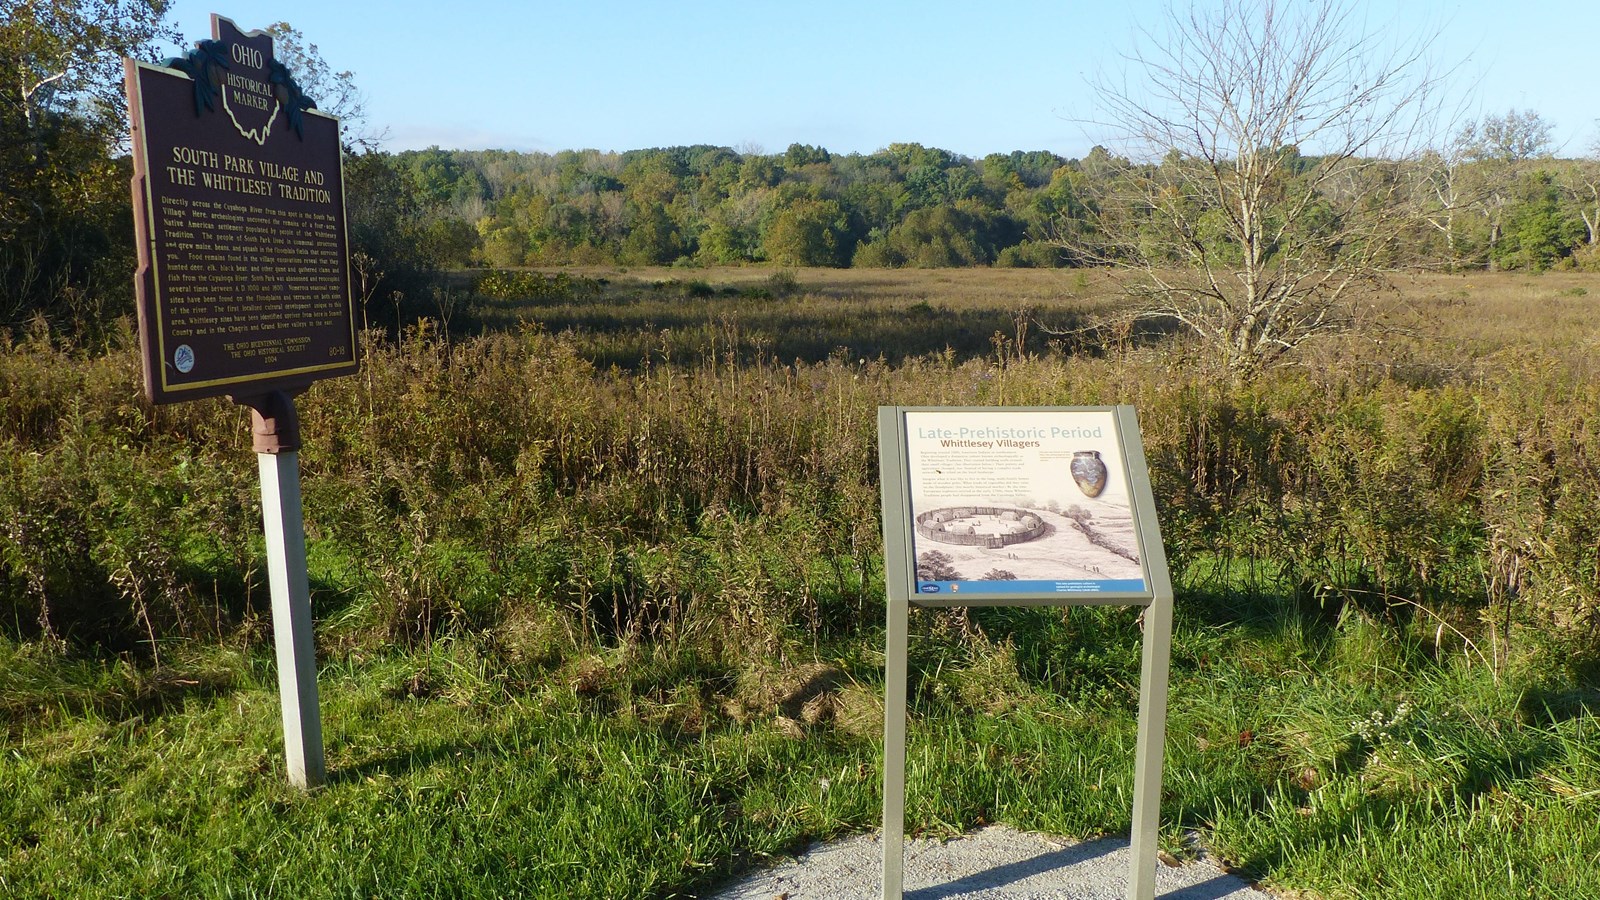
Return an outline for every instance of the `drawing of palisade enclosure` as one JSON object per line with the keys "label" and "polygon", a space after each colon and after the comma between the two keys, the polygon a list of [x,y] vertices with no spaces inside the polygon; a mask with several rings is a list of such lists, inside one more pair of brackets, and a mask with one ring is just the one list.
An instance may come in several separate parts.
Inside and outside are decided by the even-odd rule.
{"label": "drawing of palisade enclosure", "polygon": [[907,453],[919,590],[957,593],[1029,582],[1044,590],[1142,590],[1144,586],[1128,483],[1113,410],[1022,410],[919,410],[906,413]]}

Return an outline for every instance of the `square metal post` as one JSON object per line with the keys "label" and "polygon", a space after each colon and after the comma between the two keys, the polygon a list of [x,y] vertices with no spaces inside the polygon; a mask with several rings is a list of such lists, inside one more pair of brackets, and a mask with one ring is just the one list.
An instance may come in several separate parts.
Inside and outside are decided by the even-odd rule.
{"label": "square metal post", "polygon": [[[1141,546],[1146,557],[1153,597],[1143,616],[1143,629],[1139,713],[1134,774],[1134,796],[1130,840],[1130,869],[1127,900],[1152,900],[1154,894],[1167,711],[1174,597],[1164,546],[1154,514],[1155,504],[1148,478],[1134,479],[1135,502],[1150,512],[1139,520]],[[1117,412],[1127,463],[1131,471],[1149,471],[1135,412],[1131,406],[1119,406]]]}
{"label": "square metal post", "polygon": [[888,602],[886,637],[884,774],[883,779],[883,867],[882,880],[884,900],[900,900],[903,894],[904,822],[908,666],[907,668],[909,603],[902,599]]}
{"label": "square metal post", "polygon": [[310,788],[322,784],[326,778],[309,589],[297,449],[300,445],[298,421],[291,396],[280,391],[238,400],[252,408],[253,434],[261,481],[263,518],[272,604],[272,616],[288,780],[297,787]]}
{"label": "square metal post", "polygon": [[292,451],[278,454],[258,454],[262,493],[275,648],[288,777],[291,783],[304,789],[322,784],[326,777],[323,748],[301,502],[297,453]]}
{"label": "square metal post", "polygon": [[906,747],[910,586],[904,575],[911,564],[909,538],[900,517],[888,514],[904,505],[905,485],[889,474],[903,471],[904,421],[896,407],[880,407],[878,413],[881,484],[884,514],[886,606],[885,675],[885,736],[883,772],[883,849],[882,900],[901,900],[903,889],[905,771]]}
{"label": "square metal post", "polygon": [[1134,771],[1134,791],[1130,845],[1131,862],[1127,900],[1152,900],[1156,874],[1161,791],[1163,771],[1169,664],[1172,635],[1172,598],[1170,593],[1158,596],[1144,612],[1139,714]]}

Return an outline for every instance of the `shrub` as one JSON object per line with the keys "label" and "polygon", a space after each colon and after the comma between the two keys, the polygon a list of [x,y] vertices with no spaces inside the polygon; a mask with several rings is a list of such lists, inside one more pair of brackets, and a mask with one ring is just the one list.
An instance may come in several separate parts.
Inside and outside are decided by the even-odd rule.
{"label": "shrub", "polygon": [[547,274],[531,271],[492,270],[479,277],[474,288],[478,294],[494,300],[540,304],[555,304],[598,295],[600,288],[599,283],[591,279],[564,273]]}

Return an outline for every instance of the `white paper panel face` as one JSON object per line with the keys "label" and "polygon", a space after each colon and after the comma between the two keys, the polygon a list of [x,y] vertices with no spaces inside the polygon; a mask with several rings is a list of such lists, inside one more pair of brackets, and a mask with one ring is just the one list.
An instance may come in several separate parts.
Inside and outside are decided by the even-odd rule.
{"label": "white paper panel face", "polygon": [[917,594],[947,600],[963,595],[992,600],[1015,596],[1147,593],[1150,589],[1115,410],[1109,408],[1078,410],[997,409],[985,410],[913,410],[905,412],[906,458]]}

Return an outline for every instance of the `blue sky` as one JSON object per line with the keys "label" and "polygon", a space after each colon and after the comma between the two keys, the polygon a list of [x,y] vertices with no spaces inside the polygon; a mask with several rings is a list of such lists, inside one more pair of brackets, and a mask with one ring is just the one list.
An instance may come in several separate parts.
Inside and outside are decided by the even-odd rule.
{"label": "blue sky", "polygon": [[[835,152],[870,152],[894,142],[917,142],[968,155],[1041,149],[1076,158],[1104,137],[1091,127],[1085,77],[1118,66],[1142,27],[1159,29],[1166,3],[1152,0],[982,2],[837,0],[649,3],[596,0],[521,3],[457,0],[373,4],[335,0],[232,0],[224,9],[200,0],[174,0],[171,17],[188,43],[210,36],[209,15],[215,10],[249,31],[283,19],[298,28],[336,70],[351,69],[365,94],[371,126],[388,133],[386,148],[627,149],[702,143],[779,153],[792,142],[821,145]],[[1432,56],[1457,70],[1451,84],[1470,116],[1531,107],[1553,124],[1564,155],[1580,155],[1600,134],[1600,100],[1593,87],[1600,4],[1592,0],[1414,2],[1370,2],[1361,11],[1369,21],[1405,34],[1438,33]]]}

